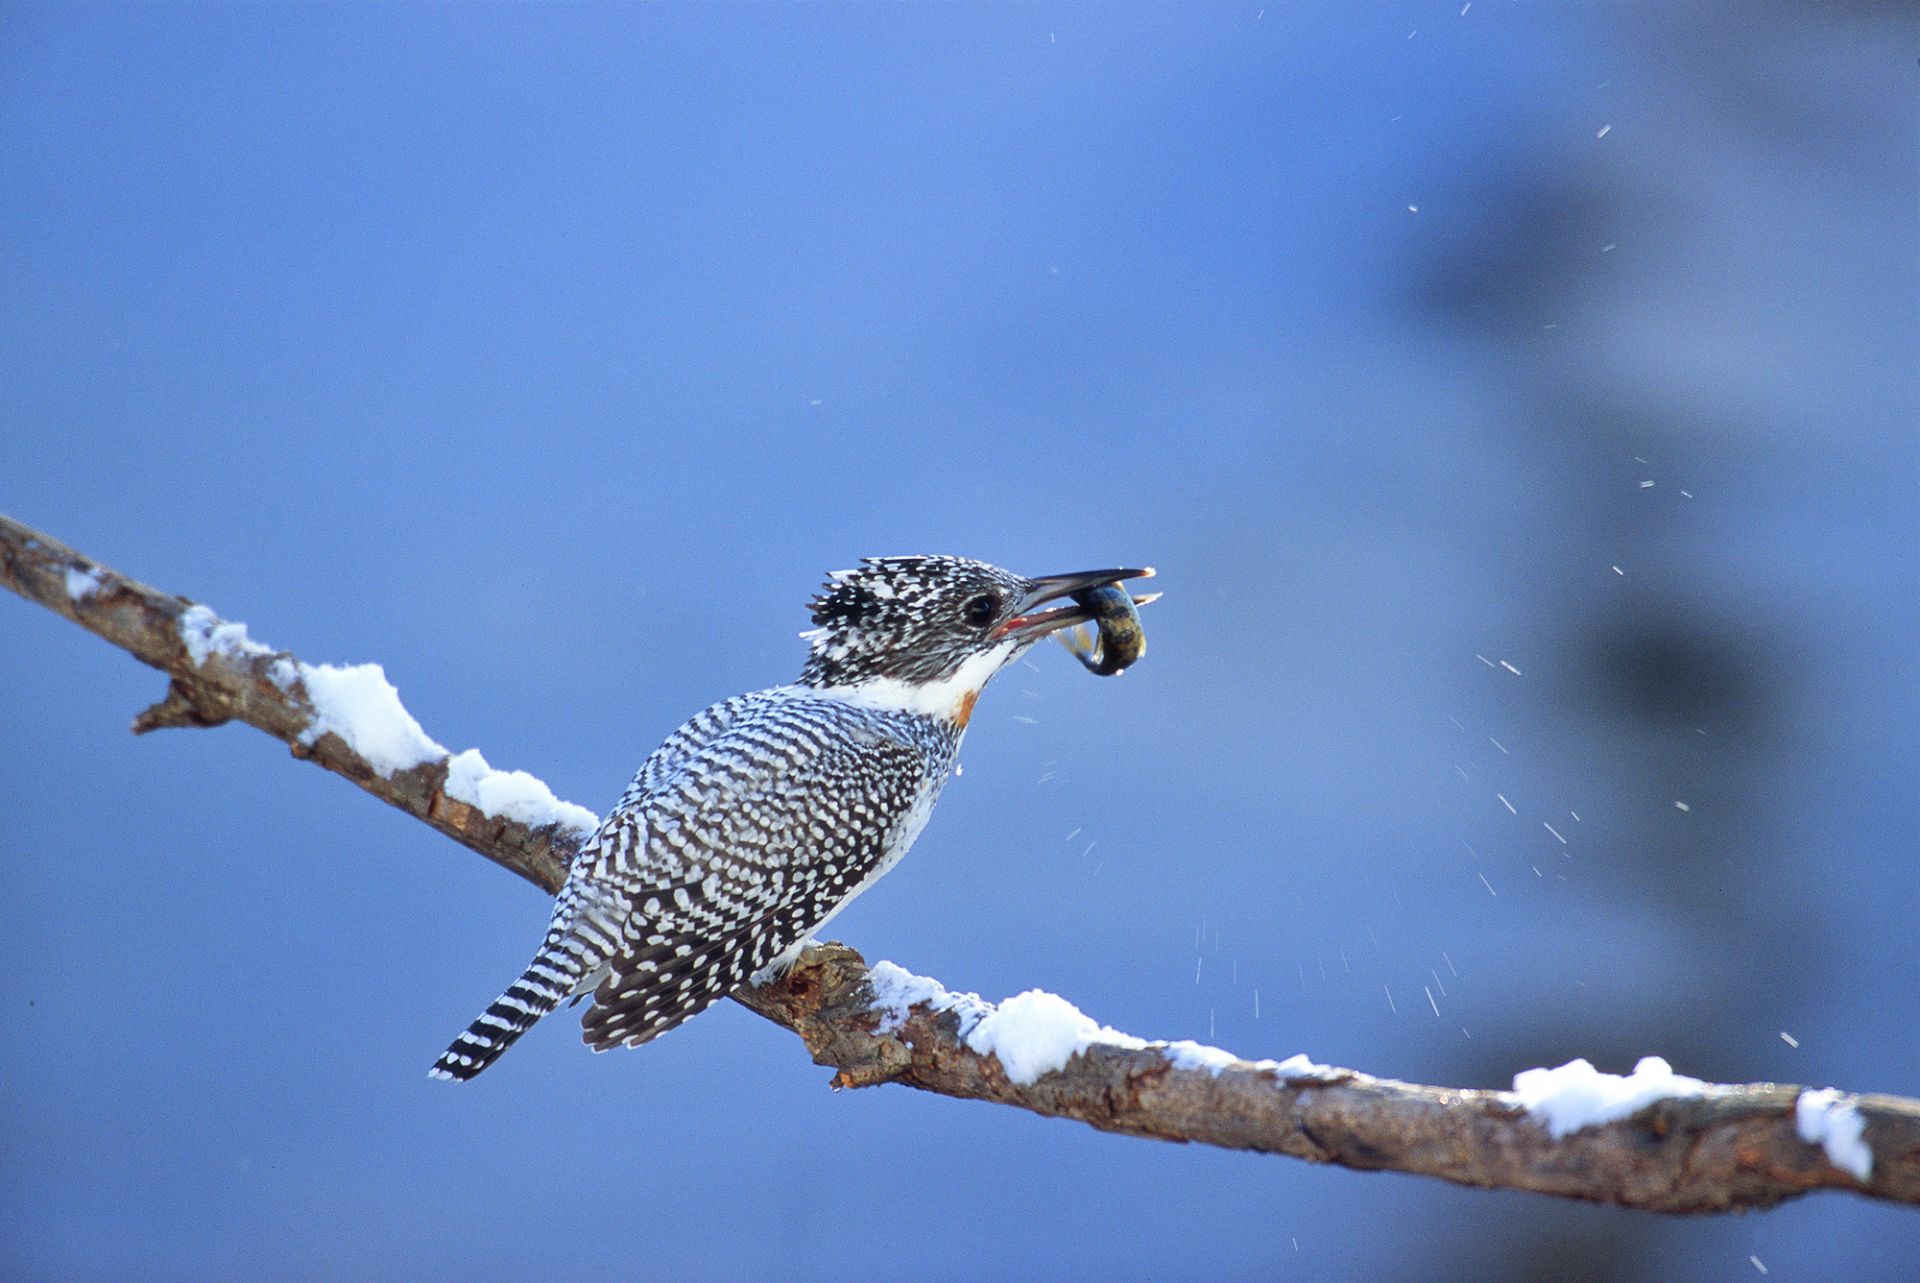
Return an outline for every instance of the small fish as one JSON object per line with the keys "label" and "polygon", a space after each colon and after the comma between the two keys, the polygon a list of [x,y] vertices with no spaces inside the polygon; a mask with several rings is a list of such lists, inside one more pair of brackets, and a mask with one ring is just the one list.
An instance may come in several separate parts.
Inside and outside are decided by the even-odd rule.
{"label": "small fish", "polygon": [[1157,593],[1135,598],[1121,588],[1107,585],[1073,594],[1073,600],[1089,612],[1098,629],[1097,634],[1083,624],[1056,634],[1089,671],[1102,676],[1116,675],[1135,662],[1145,653],[1146,643],[1137,608],[1159,598]]}

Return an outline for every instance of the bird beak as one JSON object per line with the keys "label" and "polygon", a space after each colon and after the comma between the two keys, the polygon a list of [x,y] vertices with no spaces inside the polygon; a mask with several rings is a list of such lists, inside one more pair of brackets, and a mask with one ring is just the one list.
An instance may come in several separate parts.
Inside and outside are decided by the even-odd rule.
{"label": "bird beak", "polygon": [[[1093,617],[1092,610],[1074,603],[1045,610],[1046,604],[1081,592],[1131,579],[1151,578],[1156,572],[1150,568],[1113,569],[1038,577],[1029,581],[1029,590],[1017,604],[1015,615],[996,630],[998,637],[1013,637],[1025,642],[1032,641],[1058,629],[1087,621]],[[1143,598],[1134,598],[1136,605],[1152,600],[1156,594]]]}

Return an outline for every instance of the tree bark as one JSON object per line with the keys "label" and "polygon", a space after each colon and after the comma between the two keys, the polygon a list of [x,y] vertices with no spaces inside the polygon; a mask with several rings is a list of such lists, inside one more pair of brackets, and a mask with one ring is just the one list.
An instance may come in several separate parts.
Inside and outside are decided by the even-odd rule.
{"label": "tree bark", "polygon": [[[1012,1080],[998,1058],[968,1041],[986,1004],[921,1002],[899,1011],[876,1003],[872,974],[860,955],[840,944],[811,947],[785,979],[734,994],[735,1001],[800,1035],[816,1063],[833,1068],[836,1088],[897,1083],[953,1097],[991,1101],[1130,1135],[1281,1154],[1354,1168],[1424,1174],[1467,1185],[1519,1189],[1662,1212],[1710,1212],[1769,1206],[1813,1190],[1832,1189],[1920,1205],[1920,1101],[1885,1095],[1853,1096],[1873,1162],[1865,1180],[1837,1167],[1820,1145],[1802,1140],[1795,1120],[1800,1088],[1765,1084],[1723,1086],[1706,1095],[1677,1096],[1556,1139],[1512,1092],[1412,1085],[1350,1071],[1241,1061],[1183,1067],[1166,1047],[1096,1043],[1029,1084]],[[583,834],[560,822],[532,828],[447,795],[447,758],[384,774],[336,734],[311,735],[314,708],[288,654],[258,648],[190,646],[181,622],[195,604],[133,580],[10,518],[0,516],[0,583],[72,620],[169,675],[165,697],[134,719],[134,732],[242,721],[286,742],[293,750],[553,894]],[[190,622],[202,636],[222,622],[200,609]]]}

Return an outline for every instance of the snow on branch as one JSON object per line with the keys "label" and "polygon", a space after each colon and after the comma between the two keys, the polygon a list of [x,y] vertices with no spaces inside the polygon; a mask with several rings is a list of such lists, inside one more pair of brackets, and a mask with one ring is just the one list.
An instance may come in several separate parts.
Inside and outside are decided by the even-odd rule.
{"label": "snow on branch", "polygon": [[285,742],[295,755],[329,769],[552,893],[560,886],[571,854],[599,822],[593,811],[556,799],[542,782],[523,772],[494,771],[476,749],[454,755],[430,738],[405,708],[379,665],[308,664],[252,638],[244,624],[223,620],[209,608],[137,582],[8,517],[0,514],[0,584],[82,625],[170,677],[165,697],[133,720],[136,735],[163,728],[245,722]]}
{"label": "snow on branch", "polygon": [[[832,943],[809,949],[785,980],[734,994],[741,1004],[800,1035],[816,1063],[835,1068],[835,1087],[897,1083],[952,1097],[992,1101],[1125,1134],[1281,1154],[1365,1170],[1397,1170],[1477,1186],[1519,1189],[1663,1212],[1704,1212],[1768,1206],[1816,1189],[1834,1189],[1920,1205],[1920,1100],[1763,1084],[1718,1085],[1674,1074],[1664,1061],[1648,1057],[1628,1076],[1601,1073],[1586,1062],[1520,1072],[1511,1091],[1424,1087],[1316,1064],[1301,1056],[1253,1063],[1193,1042],[1150,1042],[1101,1025],[1062,998],[1036,990],[993,1004],[883,962],[869,968],[853,950]],[[379,666],[310,665],[250,638],[244,625],[128,578],[29,528],[0,515],[0,584],[74,621],[169,675],[166,697],[134,719],[134,731],[244,721],[286,742],[295,755],[331,770],[552,893],[561,885],[569,858],[597,821],[590,811],[559,800],[533,775],[492,769],[476,749],[450,755],[407,712]]]}

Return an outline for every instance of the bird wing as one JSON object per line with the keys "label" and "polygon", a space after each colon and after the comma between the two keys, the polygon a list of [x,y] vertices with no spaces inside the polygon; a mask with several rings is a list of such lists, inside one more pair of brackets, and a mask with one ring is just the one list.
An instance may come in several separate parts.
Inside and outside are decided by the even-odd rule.
{"label": "bird wing", "polygon": [[686,721],[646,758],[616,806],[616,811],[625,809],[665,787],[677,773],[696,761],[699,751],[727,730],[744,715],[750,717],[778,691],[761,691],[728,699],[710,706]]}
{"label": "bird wing", "polygon": [[931,766],[921,749],[869,726],[847,726],[826,713],[809,718],[788,707],[780,717],[742,714],[659,777],[662,785],[608,818],[589,877],[623,899],[626,911],[617,948],[583,1022],[584,1038],[597,1049],[647,1042],[728,994],[806,935],[853,893],[892,849],[926,787]]}

